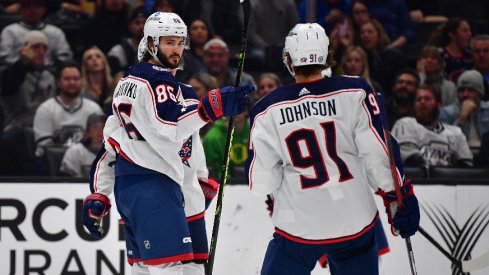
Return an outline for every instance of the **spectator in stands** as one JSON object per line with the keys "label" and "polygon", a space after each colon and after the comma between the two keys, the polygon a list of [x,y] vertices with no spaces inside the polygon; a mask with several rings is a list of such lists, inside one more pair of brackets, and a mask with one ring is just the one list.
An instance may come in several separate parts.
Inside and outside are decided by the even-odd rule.
{"label": "spectator in stands", "polygon": [[457,82],[458,95],[458,101],[441,109],[440,117],[440,121],[447,124],[459,126],[465,135],[471,148],[479,148],[481,145],[481,139],[483,135],[489,131],[489,102],[480,100],[484,93],[483,77],[477,70],[468,70],[461,74]]}
{"label": "spectator in stands", "polygon": [[[188,82],[188,84],[192,86],[195,90],[200,100],[203,96],[207,95],[208,91],[218,88],[218,86],[216,78],[206,73],[197,73],[192,76]],[[212,127],[213,123],[208,123],[203,127],[201,128],[199,132],[200,136],[202,139],[209,130]]]}
{"label": "spectator in stands", "polygon": [[364,0],[355,0],[352,4],[352,6],[350,14],[352,20],[352,24],[355,36],[354,39],[354,44],[356,45],[360,44],[360,27],[365,23],[366,23],[371,20],[371,19],[367,4]]}
{"label": "spectator in stands", "polygon": [[390,97],[390,93],[388,93],[392,87],[395,76],[399,71],[407,66],[407,61],[404,55],[396,48],[389,48],[388,46],[390,42],[389,38],[380,23],[375,20],[370,20],[363,24],[360,29],[360,44],[367,54],[370,74],[373,80],[377,81],[381,85],[386,97]]}
{"label": "spectator in stands", "polygon": [[299,21],[296,6],[293,0],[269,0],[265,1],[257,0],[251,0],[252,9],[248,35],[249,39],[250,53],[246,56],[254,58],[259,62],[261,68],[265,67],[266,69],[273,70],[284,67],[281,61],[282,50],[284,46],[284,39],[290,31]]}
{"label": "spectator in stands", "polygon": [[52,144],[68,146],[81,140],[88,116],[94,113],[98,114],[102,114],[102,110],[98,104],[91,100],[81,97],[81,70],[77,63],[67,62],[61,65],[56,76],[56,80],[58,95],[43,102],[38,108],[35,114],[33,127],[36,141],[38,145],[35,153],[39,157],[44,154],[44,147]]}
{"label": "spectator in stands", "polygon": [[[329,47],[329,51],[333,52],[336,60],[341,60],[344,54],[346,49],[354,44],[355,35],[352,22],[349,17],[345,16],[341,20],[337,22],[332,30],[329,35],[330,42]],[[340,68],[333,66],[333,71],[337,72]]]}
{"label": "spectator in stands", "polygon": [[111,48],[107,55],[107,59],[109,63],[111,70],[112,74],[115,74],[120,71],[125,71],[128,67],[133,65],[138,62],[137,57],[137,53],[139,42],[143,38],[144,34],[144,26],[147,16],[142,9],[137,9],[132,12],[129,19],[128,28],[129,36],[124,38],[120,43]]}
{"label": "spectator in stands", "polygon": [[127,28],[128,24],[128,20],[129,8],[127,3],[123,0],[101,0],[96,8],[94,16],[82,25],[80,33],[80,42],[78,48],[75,50],[77,55],[77,60],[80,60],[81,55],[85,52],[85,50],[93,46],[97,46],[105,55],[114,46],[120,43],[121,38],[127,36],[128,32]]}
{"label": "spectator in stands", "polygon": [[259,77],[258,84],[258,89],[256,95],[257,95],[257,99],[260,99],[266,95],[282,85],[281,79],[274,73],[270,72],[264,72],[266,73],[262,73]]}
{"label": "spectator in stands", "polygon": [[389,129],[392,129],[392,127],[396,121],[404,117],[410,117],[414,116],[414,102],[417,89],[419,85],[419,78],[417,73],[414,69],[407,68],[398,73],[395,79],[395,83],[392,89],[392,97],[386,100],[385,106],[387,118],[388,119]]}
{"label": "spectator in stands", "polygon": [[[205,44],[204,49],[204,63],[205,67],[204,72],[208,73],[214,76],[217,80],[219,87],[226,86],[233,86],[234,84],[237,72],[236,70],[229,67],[229,63],[230,55],[228,47],[226,43],[222,40],[218,38],[213,38]],[[241,85],[256,85],[253,77],[245,72],[242,73],[241,80]]]}
{"label": "spectator in stands", "polygon": [[[203,141],[203,145],[206,158],[207,166],[215,168],[217,178],[221,178],[221,169],[225,152],[224,144],[226,143],[228,123],[228,119],[221,119],[216,121],[210,129],[205,135]],[[248,112],[244,112],[234,117],[234,125],[235,127],[233,135],[233,142],[231,148],[230,147],[229,160],[230,176],[233,176],[233,167],[239,166],[243,166],[248,156],[248,146],[250,127],[248,116]]]}
{"label": "spectator in stands", "polygon": [[418,61],[417,68],[419,75],[421,85],[426,84],[434,87],[441,95],[441,100],[442,106],[451,105],[456,99],[457,89],[454,83],[444,78],[443,71],[443,61],[439,52],[437,48],[433,46],[427,46],[422,49],[421,57]]}
{"label": "spectator in stands", "polygon": [[81,73],[82,71],[82,91],[81,96],[97,102],[102,107],[105,101],[113,92],[111,88],[112,78],[109,65],[105,56],[101,50],[94,46],[85,51],[82,58]]}
{"label": "spectator in stands", "polygon": [[361,47],[357,46],[349,46],[346,50],[341,60],[340,66],[341,74],[345,75],[356,76],[360,76],[366,79],[367,81],[372,87],[376,92],[382,92],[382,89],[378,83],[370,78],[369,66],[366,53]]}
{"label": "spectator in stands", "polygon": [[103,142],[103,131],[106,119],[106,115],[93,114],[88,117],[83,138],[79,143],[74,144],[68,148],[64,155],[63,159],[61,163],[60,171],[67,176],[80,177],[88,177],[88,173],[97,153],[101,147]]}
{"label": "spectator in stands", "polygon": [[188,28],[188,32],[190,40],[190,50],[183,53],[183,63],[184,65],[183,70],[178,70],[176,76],[177,79],[182,82],[187,82],[194,75],[204,69],[203,57],[204,53],[204,45],[211,39],[212,35],[208,24],[205,20],[201,19],[196,19],[190,24]]}
{"label": "spectator in stands", "polygon": [[484,96],[481,98],[484,100],[489,100],[489,35],[485,34],[481,34],[474,37],[471,42],[472,58],[474,66],[474,69],[481,73],[484,79]]}
{"label": "spectator in stands", "polygon": [[417,89],[414,107],[414,117],[406,117],[402,118],[396,122],[392,130],[393,135],[399,143],[401,156],[403,163],[407,166],[420,166],[428,168],[430,166],[461,167],[473,167],[473,157],[468,145],[465,137],[459,127],[446,124],[440,122],[439,118],[441,103],[441,96],[438,90],[431,86],[427,85],[422,85]]}
{"label": "spectator in stands", "polygon": [[28,171],[27,167],[29,160],[33,160],[34,150],[34,139],[32,133],[33,122],[35,111],[42,102],[55,95],[55,80],[53,74],[46,69],[46,57],[48,50],[48,42],[46,36],[40,31],[34,30],[27,33],[24,39],[23,47],[19,50],[19,59],[14,63],[7,66],[1,77],[0,85],[1,97],[0,101],[2,116],[5,116],[3,123],[3,134],[0,129],[0,173],[4,174],[29,174],[34,171]]}
{"label": "spectator in stands", "polygon": [[415,0],[405,0],[408,8],[410,12],[410,17],[413,22],[419,23],[424,22],[441,23],[448,22],[448,17],[441,15],[438,5],[437,1]]}
{"label": "spectator in stands", "polygon": [[26,127],[32,127],[34,115],[37,108],[42,102],[55,95],[55,80],[53,74],[46,69],[46,56],[48,52],[48,40],[44,33],[38,30],[34,30],[26,33],[23,44],[18,54],[19,56],[16,62],[7,66],[1,77],[1,93],[2,99],[6,113],[5,127],[4,131],[11,134],[16,133]]}
{"label": "spectator in stands", "polygon": [[[340,19],[351,10],[351,0],[316,0],[316,14],[312,21],[317,23],[324,27],[328,34],[332,29],[338,20]],[[305,0],[301,0],[298,6],[299,19],[302,24],[310,21],[306,18],[307,6],[309,1]]]}
{"label": "spectator in stands", "polygon": [[212,33],[233,47],[240,45],[240,38],[243,20],[243,14],[240,3],[239,1],[206,0],[201,2],[202,8],[202,16],[210,25]]}
{"label": "spectator in stands", "polygon": [[[204,1],[196,0],[155,0],[153,1],[143,1],[146,2],[154,2],[154,6],[150,9],[151,13],[158,11],[165,12],[172,12],[180,15],[183,21],[187,24],[192,21],[199,17],[202,13],[202,2]],[[207,2],[210,0],[204,0]]]}
{"label": "spectator in stands", "polygon": [[470,26],[466,20],[461,18],[451,18],[448,22],[440,26],[433,34],[428,41],[428,45],[432,45],[440,48],[444,66],[444,76],[449,80],[456,82],[460,74],[464,71],[473,68],[472,56],[469,50],[469,46],[472,35]]}
{"label": "spectator in stands", "polygon": [[391,40],[389,47],[400,47],[414,40],[414,28],[406,5],[405,0],[367,0],[370,16],[380,22]]}
{"label": "spectator in stands", "polygon": [[46,4],[45,0],[20,0],[21,10],[20,9],[21,21],[7,26],[3,29],[0,35],[0,66],[5,66],[13,64],[20,59],[19,51],[24,45],[24,39],[27,33],[32,30],[42,31],[47,38],[48,43],[46,59],[46,67],[53,72],[55,71],[55,66],[59,63],[72,58],[72,53],[63,31],[56,26],[44,23],[43,18],[46,11]]}

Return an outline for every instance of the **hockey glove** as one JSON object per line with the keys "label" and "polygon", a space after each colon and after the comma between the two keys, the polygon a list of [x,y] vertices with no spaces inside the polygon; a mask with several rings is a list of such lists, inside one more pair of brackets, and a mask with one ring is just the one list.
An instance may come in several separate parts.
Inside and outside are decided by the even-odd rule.
{"label": "hockey glove", "polygon": [[401,192],[403,208],[399,208],[395,191],[391,191],[386,193],[382,191],[378,191],[377,193],[382,196],[388,217],[388,221],[391,225],[391,232],[396,236],[400,234],[402,238],[407,238],[415,234],[419,227],[420,217],[420,212],[418,202],[411,185],[408,180],[401,188]]}
{"label": "hockey glove", "polygon": [[231,87],[224,87],[220,89],[216,89],[209,91],[208,95],[203,97],[199,106],[199,113],[204,117],[211,121],[215,121],[224,116],[234,116],[245,111],[248,101],[248,94],[254,91],[256,87],[249,85],[245,85],[237,88]]}
{"label": "hockey glove", "polygon": [[208,178],[208,181],[206,182],[203,180],[199,180],[199,183],[201,187],[204,194],[205,200],[205,209],[207,210],[213,199],[216,195],[217,194],[219,185],[218,182],[211,178]]}
{"label": "hockey glove", "polygon": [[111,207],[109,198],[102,194],[98,193],[92,193],[84,199],[83,205],[82,216],[82,221],[83,225],[87,228],[91,235],[97,238],[101,238],[103,231],[101,224],[102,218],[108,214]]}

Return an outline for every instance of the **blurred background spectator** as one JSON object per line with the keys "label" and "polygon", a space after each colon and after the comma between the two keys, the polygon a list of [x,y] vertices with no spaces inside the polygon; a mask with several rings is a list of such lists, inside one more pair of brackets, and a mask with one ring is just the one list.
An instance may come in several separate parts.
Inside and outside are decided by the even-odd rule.
{"label": "blurred background spectator", "polygon": [[340,66],[341,72],[340,74],[354,76],[359,76],[365,78],[372,87],[376,92],[382,93],[382,89],[379,84],[375,81],[371,79],[369,70],[369,66],[366,53],[361,47],[357,46],[351,46],[346,49],[341,60]]}
{"label": "blurred background spectator", "polygon": [[137,53],[139,42],[143,38],[144,34],[144,26],[147,16],[147,15],[142,8],[133,11],[129,17],[128,30],[129,36],[123,38],[120,43],[111,48],[107,54],[107,59],[113,74],[116,74],[117,72],[126,70],[130,66],[134,65],[138,62],[137,57]]}
{"label": "blurred background spectator", "polygon": [[282,83],[279,77],[275,73],[269,72],[265,72],[260,75],[258,79],[258,88],[256,94],[257,100],[258,100],[282,85]]}
{"label": "blurred background spectator", "polygon": [[431,166],[458,167],[473,167],[473,157],[463,133],[458,127],[441,123],[439,118],[441,103],[441,96],[438,90],[431,86],[427,85],[423,85],[417,88],[414,105],[414,117],[406,117],[402,118],[396,122],[392,130],[393,135],[399,143],[402,160],[406,166],[421,166],[427,168]]}
{"label": "blurred background spectator", "polygon": [[[189,79],[188,84],[192,86],[195,90],[199,99],[206,95],[207,95],[208,91],[219,88],[216,78],[206,73],[196,73]],[[214,124],[210,122],[200,129],[199,134],[202,139],[212,126]]]}
{"label": "blurred background spectator", "polygon": [[34,30],[26,33],[23,45],[19,52],[19,59],[14,63],[6,66],[5,70],[1,76],[1,97],[0,101],[2,108],[2,117],[4,117],[0,134],[0,174],[15,174],[15,171],[21,171],[26,174],[30,174],[29,170],[34,170],[28,167],[34,159],[34,138],[32,129],[34,117],[36,110],[41,103],[55,95],[55,79],[51,72],[46,69],[46,57],[48,50],[48,44],[47,37],[40,31]]}
{"label": "blurred background spectator", "polygon": [[471,42],[472,58],[474,69],[481,73],[483,77],[484,81],[484,94],[482,98],[484,100],[489,100],[489,35],[485,34],[481,34],[474,37]]}
{"label": "blurred background spectator", "polygon": [[390,98],[388,98],[385,104],[385,108],[389,126],[389,129],[391,129],[395,122],[400,119],[407,116],[412,117],[414,114],[414,103],[416,91],[419,85],[419,79],[418,75],[416,71],[410,68],[407,68],[398,73],[395,80],[395,84],[393,85]]}
{"label": "blurred background spectator", "polygon": [[105,56],[101,50],[95,46],[93,46],[85,51],[82,58],[81,71],[82,75],[82,91],[81,96],[97,102],[103,108],[104,103],[108,97],[112,96],[112,92],[111,88],[112,78],[109,65]]}
{"label": "blurred background spectator", "polygon": [[93,101],[80,96],[82,87],[81,82],[81,72],[79,66],[73,62],[66,62],[60,66],[59,70],[56,76],[57,91],[58,95],[43,102],[38,108],[35,114],[33,125],[36,143],[37,143],[36,156],[40,157],[44,155],[45,147],[52,145],[65,146],[69,146],[81,140],[88,116],[94,113],[103,114],[99,105]]}
{"label": "blurred background spectator", "polygon": [[452,104],[441,109],[440,118],[441,122],[453,125],[459,126],[465,135],[471,148],[481,148],[481,137],[489,131],[489,102],[480,100],[484,93],[483,76],[475,70],[468,70],[461,74],[457,82],[457,94],[458,100]]}
{"label": "blurred background spectator", "polygon": [[54,25],[47,24],[42,20],[46,12],[46,2],[43,0],[20,0],[20,9],[21,21],[7,25],[2,30],[0,36],[0,68],[16,62],[19,58],[18,52],[24,45],[24,38],[29,31],[34,30],[38,30],[44,33],[47,38],[48,43],[46,59],[45,65],[53,72],[56,70],[56,65],[72,57],[72,52],[63,31]]}
{"label": "blurred background spectator", "polygon": [[425,84],[429,85],[433,87],[440,93],[442,106],[445,106],[451,104],[456,100],[456,96],[457,90],[455,84],[451,81],[444,78],[443,71],[443,61],[439,52],[437,48],[433,46],[427,46],[423,48],[420,59],[418,61],[417,67],[419,75],[421,85]]}
{"label": "blurred background spectator", "polygon": [[84,135],[81,141],[70,146],[65,153],[59,168],[60,172],[65,175],[75,177],[81,177],[88,178],[90,169],[95,158],[103,143],[103,130],[105,125],[106,117],[105,115],[93,114],[88,117],[86,124]]}
{"label": "blurred background spectator", "polygon": [[444,71],[444,75],[447,79],[455,82],[460,74],[464,71],[473,68],[472,57],[469,46],[472,35],[470,26],[466,20],[461,18],[451,18],[448,22],[441,25],[433,34],[428,43],[429,45],[433,45],[440,48],[440,51],[443,59]]}
{"label": "blurred background spectator", "polygon": [[104,54],[107,54],[109,50],[120,42],[122,38],[128,36],[128,25],[129,5],[122,0],[101,0],[97,6],[94,15],[86,22],[82,25],[79,39],[77,47],[75,50],[76,56],[76,60],[80,60],[83,53],[89,48],[96,45]]}
{"label": "blurred background spectator", "polygon": [[301,0],[298,6],[298,11],[300,22],[304,23],[314,21],[312,22],[316,22],[324,27],[327,33],[331,31],[333,26],[335,25],[337,21],[350,11],[351,7],[351,0],[317,0],[315,9],[317,14],[311,18],[307,18],[308,0]]}

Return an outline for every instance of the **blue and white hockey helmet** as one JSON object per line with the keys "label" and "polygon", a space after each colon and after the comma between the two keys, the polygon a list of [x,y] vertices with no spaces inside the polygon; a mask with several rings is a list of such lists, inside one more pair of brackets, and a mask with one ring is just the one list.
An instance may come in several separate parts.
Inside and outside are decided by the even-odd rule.
{"label": "blue and white hockey helmet", "polygon": [[[296,67],[310,65],[326,65],[328,52],[329,40],[328,36],[327,36],[323,27],[316,23],[307,23],[303,24],[298,24],[291,30],[286,38],[283,53],[283,61],[291,74],[294,75],[292,67]],[[287,56],[290,56],[291,64],[290,63]]]}

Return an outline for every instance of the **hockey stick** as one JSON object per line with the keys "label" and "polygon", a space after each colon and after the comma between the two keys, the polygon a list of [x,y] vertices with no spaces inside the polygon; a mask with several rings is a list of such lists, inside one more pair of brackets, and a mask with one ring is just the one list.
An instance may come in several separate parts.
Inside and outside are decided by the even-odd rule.
{"label": "hockey stick", "polygon": [[[219,184],[219,188],[216,206],[215,215],[209,252],[209,258],[206,267],[206,275],[212,275],[215,256],[221,216],[225,185],[226,185],[229,162],[229,156],[232,143],[232,138],[234,131],[234,121],[233,117],[230,117],[227,132],[224,156],[221,172],[221,176]],[[242,73],[243,71],[247,40],[247,36],[249,19],[251,11],[251,7],[250,0],[240,0],[243,9],[244,21],[241,37],[241,48],[239,56],[237,73],[234,86],[239,88]]]}
{"label": "hockey stick", "polygon": [[476,258],[468,260],[461,261],[452,256],[449,252],[444,249],[436,240],[426,232],[423,228],[419,227],[419,232],[431,243],[444,255],[455,265],[461,268],[464,273],[469,272],[483,268],[489,266],[489,252],[486,253]]}
{"label": "hockey stick", "polygon": [[[391,138],[388,126],[386,114],[384,106],[383,95],[378,95],[380,96],[376,96],[378,103],[381,109],[381,117],[380,115],[385,141],[387,146],[391,172],[394,183],[398,206],[401,210],[403,208],[403,204],[400,187],[402,182],[397,171],[395,162],[394,157]],[[410,237],[405,238],[405,239],[411,271],[412,275],[417,275],[417,272],[415,262],[414,255],[411,242]]]}

